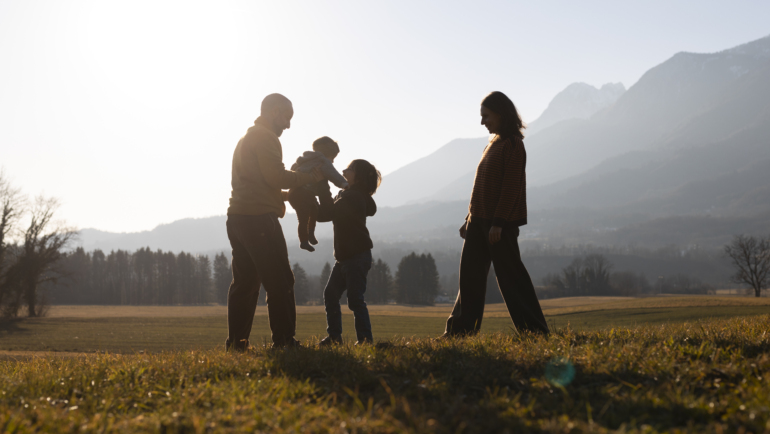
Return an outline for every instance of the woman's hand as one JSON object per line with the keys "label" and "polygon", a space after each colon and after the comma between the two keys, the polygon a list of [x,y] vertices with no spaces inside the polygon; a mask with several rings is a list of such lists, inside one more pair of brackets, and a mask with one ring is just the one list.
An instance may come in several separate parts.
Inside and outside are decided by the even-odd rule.
{"label": "woman's hand", "polygon": [[502,227],[496,226],[492,226],[489,233],[489,240],[490,244],[494,244],[500,241],[502,233]]}
{"label": "woman's hand", "polygon": [[461,238],[465,239],[467,231],[467,221],[466,221],[459,230],[460,236]]}

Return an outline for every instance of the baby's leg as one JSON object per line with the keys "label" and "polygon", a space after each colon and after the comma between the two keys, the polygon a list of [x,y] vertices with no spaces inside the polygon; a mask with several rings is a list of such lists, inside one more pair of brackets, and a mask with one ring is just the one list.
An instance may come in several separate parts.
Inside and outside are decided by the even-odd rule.
{"label": "baby's leg", "polygon": [[313,204],[315,204],[315,200],[313,196],[305,194],[306,190],[302,188],[291,189],[289,193],[289,202],[296,211],[298,220],[298,236],[300,243],[300,248],[312,252],[315,250],[308,242],[308,221],[312,208],[308,200],[308,195],[312,200]]}

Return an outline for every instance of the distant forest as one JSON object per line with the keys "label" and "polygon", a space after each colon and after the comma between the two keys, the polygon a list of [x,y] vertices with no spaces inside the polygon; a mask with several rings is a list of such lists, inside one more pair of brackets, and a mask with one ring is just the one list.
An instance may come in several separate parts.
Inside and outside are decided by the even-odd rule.
{"label": "distant forest", "polygon": [[[222,251],[214,256],[167,252],[145,248],[132,252],[117,250],[106,254],[100,250],[89,252],[79,248],[62,256],[59,266],[63,277],[45,285],[46,300],[52,304],[121,305],[185,305],[226,304],[231,275],[229,258]],[[716,287],[696,277],[702,270],[723,262],[712,253],[698,250],[630,251],[585,248],[563,249],[529,249],[525,254],[525,264],[542,277],[534,279],[540,299],[587,295],[619,295],[628,296],[663,293],[695,294],[713,293]],[[431,305],[437,302],[454,302],[459,282],[457,268],[456,255],[421,253],[402,254],[394,273],[386,260],[377,257],[369,273],[366,299],[369,304]],[[327,262],[317,274],[310,273],[296,262],[292,267],[295,277],[295,299],[299,305],[323,305],[323,289],[331,271],[331,264]],[[491,268],[486,287],[486,300],[491,303],[502,302],[494,274]],[[651,271],[670,271],[650,278]],[[260,293],[260,305],[265,303],[264,288]],[[441,268],[449,272],[440,275]],[[395,253],[385,251],[386,257]],[[663,264],[668,270],[660,269]]]}
{"label": "distant forest", "polygon": [[[88,253],[81,247],[60,258],[59,270],[63,277],[51,282],[45,287],[48,299],[53,304],[94,305],[181,305],[226,304],[232,272],[228,258],[222,253],[216,254],[212,262],[209,256],[157,251],[145,248],[130,252],[118,250],[106,254],[99,249]],[[392,303],[423,305],[433,305],[440,292],[439,276],[434,258],[429,254],[412,253],[403,257],[394,276],[388,264],[379,259],[374,262],[369,274],[367,301],[372,304]],[[296,262],[293,267],[295,278],[295,296],[297,304],[323,304],[323,289],[331,271],[331,264],[325,264],[320,275],[310,275]],[[265,293],[263,288],[260,292],[260,304],[264,304]]]}

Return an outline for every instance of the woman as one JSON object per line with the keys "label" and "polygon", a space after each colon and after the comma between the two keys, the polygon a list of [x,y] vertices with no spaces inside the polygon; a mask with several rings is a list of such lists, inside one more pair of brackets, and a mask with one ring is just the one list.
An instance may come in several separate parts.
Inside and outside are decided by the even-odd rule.
{"label": "woman", "polygon": [[493,264],[499,287],[516,329],[548,334],[549,330],[541,309],[530,277],[521,259],[518,243],[519,227],[527,224],[526,191],[526,153],[523,142],[522,121],[512,101],[502,92],[491,92],[481,103],[481,122],[493,136],[485,149],[477,169],[466,222],[460,229],[460,236],[465,239],[462,251],[460,267],[460,287],[454,308],[446,324],[445,337],[474,334],[480,330],[484,310],[486,285],[490,264]]}

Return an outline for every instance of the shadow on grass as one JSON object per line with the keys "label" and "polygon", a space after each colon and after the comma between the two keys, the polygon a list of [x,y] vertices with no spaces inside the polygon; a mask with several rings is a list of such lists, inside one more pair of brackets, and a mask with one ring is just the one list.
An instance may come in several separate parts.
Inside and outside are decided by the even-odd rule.
{"label": "shadow on grass", "polygon": [[481,344],[460,342],[429,347],[421,344],[359,350],[345,346],[332,349],[305,349],[267,353],[275,371],[298,380],[310,382],[316,386],[320,396],[331,396],[349,405],[372,409],[372,404],[392,408],[394,416],[414,427],[430,425],[429,420],[439,421],[445,427],[465,426],[467,432],[498,432],[504,428],[514,432],[540,432],[545,427],[532,426],[533,417],[542,420],[556,419],[564,415],[611,429],[617,429],[630,421],[647,424],[660,430],[686,426],[694,421],[702,421],[714,417],[703,411],[678,405],[665,405],[647,398],[636,390],[654,388],[657,382],[655,378],[627,372],[605,374],[585,373],[578,367],[575,381],[563,388],[552,386],[543,380],[545,363],[514,362],[490,353]]}
{"label": "shadow on grass", "polygon": [[12,333],[25,332],[29,330],[20,326],[25,321],[20,318],[5,318],[0,320],[0,332]]}

